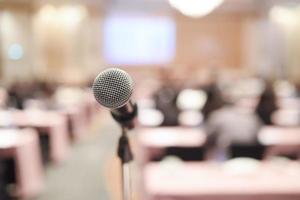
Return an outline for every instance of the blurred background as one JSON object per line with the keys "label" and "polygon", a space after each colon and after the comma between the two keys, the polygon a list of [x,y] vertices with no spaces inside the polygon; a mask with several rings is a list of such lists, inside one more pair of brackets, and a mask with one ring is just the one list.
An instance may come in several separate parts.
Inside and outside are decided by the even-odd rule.
{"label": "blurred background", "polygon": [[117,143],[121,130],[111,117],[108,111],[97,104],[91,91],[92,82],[99,72],[109,67],[117,67],[126,71],[133,77],[135,84],[133,97],[139,107],[136,129],[130,132],[130,139],[135,158],[131,165],[131,186],[132,199],[150,200],[247,199],[300,199],[300,0],[71,0],[0,0],[0,200],[22,199],[43,200],[121,199],[120,164],[116,154]]}

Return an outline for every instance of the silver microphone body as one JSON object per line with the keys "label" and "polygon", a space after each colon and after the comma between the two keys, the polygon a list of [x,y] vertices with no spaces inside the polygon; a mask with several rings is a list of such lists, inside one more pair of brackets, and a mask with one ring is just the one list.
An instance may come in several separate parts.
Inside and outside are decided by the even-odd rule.
{"label": "silver microphone body", "polygon": [[137,105],[130,100],[133,92],[133,81],[131,77],[125,71],[115,68],[112,68],[105,70],[98,75],[95,80],[93,84],[93,90],[95,98],[98,102],[100,104],[110,109],[112,114],[113,118],[123,126],[130,129],[134,127],[133,121],[137,114]]}

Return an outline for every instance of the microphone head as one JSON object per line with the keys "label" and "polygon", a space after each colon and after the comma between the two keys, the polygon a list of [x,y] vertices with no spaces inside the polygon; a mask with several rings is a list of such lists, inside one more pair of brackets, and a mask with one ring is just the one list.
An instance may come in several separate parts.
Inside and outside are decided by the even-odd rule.
{"label": "microphone head", "polygon": [[117,68],[110,68],[105,70],[98,75],[94,81],[93,86],[93,91],[96,101],[105,107],[112,109],[115,109],[121,107],[127,103],[129,101],[133,91],[133,81],[129,74],[122,70]]}

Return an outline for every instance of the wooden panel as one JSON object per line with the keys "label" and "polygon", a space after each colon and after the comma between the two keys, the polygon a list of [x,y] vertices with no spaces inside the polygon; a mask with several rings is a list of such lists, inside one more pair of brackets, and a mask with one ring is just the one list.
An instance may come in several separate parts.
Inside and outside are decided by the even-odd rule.
{"label": "wooden panel", "polygon": [[219,65],[230,67],[235,67],[240,66],[241,58],[241,31],[242,17],[238,15],[215,15],[197,19],[193,19],[180,16],[177,17],[177,52],[175,62],[178,63],[182,63],[188,65],[195,65],[205,67]]}

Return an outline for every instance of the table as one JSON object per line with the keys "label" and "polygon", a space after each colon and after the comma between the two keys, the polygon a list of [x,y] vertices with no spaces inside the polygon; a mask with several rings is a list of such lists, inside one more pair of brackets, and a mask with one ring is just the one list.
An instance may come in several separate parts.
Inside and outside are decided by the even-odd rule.
{"label": "table", "polygon": [[267,146],[266,157],[271,157],[275,155],[286,154],[297,154],[299,159],[300,157],[300,127],[283,127],[271,126],[267,126],[263,128],[262,129],[259,134],[259,140],[263,145]]}
{"label": "table", "polygon": [[58,112],[64,116],[65,116],[67,120],[68,128],[69,135],[71,140],[75,142],[79,141],[82,136],[83,136],[85,131],[87,127],[87,119],[85,114],[83,108],[79,107],[66,107],[68,108],[60,109]]}
{"label": "table", "polygon": [[31,129],[16,130],[14,129],[0,129],[0,158],[12,158],[15,162],[16,184],[17,196],[23,199],[27,199],[33,197],[37,195],[42,191],[43,187],[43,179],[44,177],[40,151],[39,146],[38,135],[36,131]]}
{"label": "table", "polygon": [[199,162],[197,163],[173,163],[169,165],[153,163],[147,165],[144,169],[144,183],[145,199],[150,200],[199,200],[203,199],[208,200],[233,200],[248,200],[252,199],[267,200],[293,200],[300,199],[300,167],[299,163],[291,163],[282,165],[278,165],[270,163],[260,163],[257,167],[250,171],[243,173],[237,173],[233,170],[226,169],[224,165],[212,163]]}
{"label": "table", "polygon": [[140,151],[142,152],[141,159],[147,161],[154,157],[163,153],[169,147],[176,147],[187,148],[200,147],[204,144],[206,140],[206,136],[202,129],[198,128],[171,127],[161,127],[159,128],[143,128],[138,131],[138,143],[140,147]]}
{"label": "table", "polygon": [[15,110],[13,111],[0,111],[0,127],[30,128],[34,128],[39,132],[40,136],[47,135],[49,138],[50,151],[49,154],[50,159],[55,163],[59,163],[65,160],[69,152],[70,148],[70,142],[69,142],[67,126],[66,118],[57,112],[36,110],[24,111]]}
{"label": "table", "polygon": [[[152,158],[160,155],[164,153],[167,148],[172,147],[179,147],[183,148],[196,147],[201,147],[205,143],[206,139],[206,135],[203,129],[199,128],[171,127],[158,127],[156,128],[142,128],[137,131],[138,135],[137,142],[139,144],[140,154],[138,157],[143,161],[147,162]],[[271,157],[275,155],[286,154],[297,154],[300,159],[300,127],[290,127],[268,126],[264,126],[259,133],[259,140],[262,145],[266,146],[265,158]]]}
{"label": "table", "polygon": [[66,105],[61,105],[59,109],[58,108],[58,112],[65,116],[67,118],[69,131],[71,138],[74,142],[79,141],[81,137],[83,137],[94,117],[99,110],[100,106],[99,105],[96,101],[91,90],[84,90],[83,92],[83,96],[82,100],[74,104]]}

